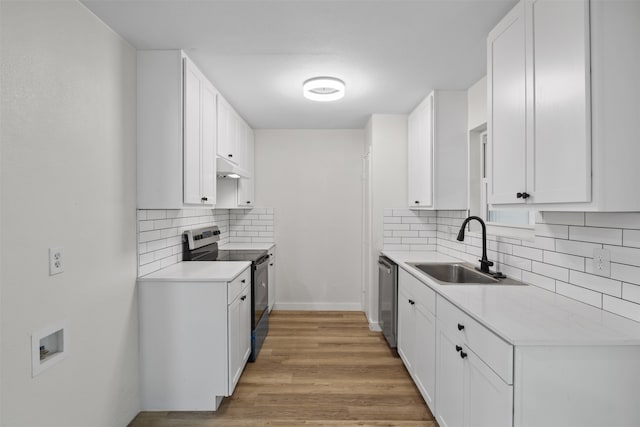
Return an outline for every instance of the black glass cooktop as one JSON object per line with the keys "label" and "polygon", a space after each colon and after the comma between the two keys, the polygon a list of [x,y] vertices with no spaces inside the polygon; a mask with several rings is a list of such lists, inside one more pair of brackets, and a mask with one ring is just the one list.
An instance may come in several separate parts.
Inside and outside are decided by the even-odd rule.
{"label": "black glass cooktop", "polygon": [[214,261],[250,261],[254,262],[268,253],[265,251],[243,250],[219,250],[217,257]]}

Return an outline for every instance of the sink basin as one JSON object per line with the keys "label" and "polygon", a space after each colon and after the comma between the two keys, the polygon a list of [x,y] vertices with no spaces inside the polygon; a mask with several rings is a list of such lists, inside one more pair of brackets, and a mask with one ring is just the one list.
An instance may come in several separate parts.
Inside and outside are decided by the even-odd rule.
{"label": "sink basin", "polygon": [[498,285],[527,285],[524,283],[507,278],[505,279],[497,279],[478,271],[472,266],[462,263],[408,263],[410,265],[444,285],[459,284],[475,284]]}

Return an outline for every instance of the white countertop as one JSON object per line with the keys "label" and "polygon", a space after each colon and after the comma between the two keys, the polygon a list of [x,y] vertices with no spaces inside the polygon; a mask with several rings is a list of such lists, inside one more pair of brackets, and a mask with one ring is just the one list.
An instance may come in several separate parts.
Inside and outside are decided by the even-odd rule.
{"label": "white countertop", "polygon": [[228,282],[233,280],[245,270],[251,263],[247,261],[183,261],[137,279],[139,281],[164,281],[187,282]]}
{"label": "white countertop", "polygon": [[220,250],[269,250],[275,246],[275,243],[228,243],[219,247]]}
{"label": "white countertop", "polygon": [[408,272],[508,342],[514,345],[640,345],[640,323],[616,315],[534,286],[456,285],[441,285],[407,264],[409,262],[461,262],[457,259],[437,252],[408,252],[382,251],[382,253]]}

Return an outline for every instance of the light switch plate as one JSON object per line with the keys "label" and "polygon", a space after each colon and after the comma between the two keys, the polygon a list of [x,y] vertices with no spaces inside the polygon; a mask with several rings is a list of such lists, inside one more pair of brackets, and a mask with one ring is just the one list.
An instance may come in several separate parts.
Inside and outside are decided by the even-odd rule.
{"label": "light switch plate", "polygon": [[593,273],[601,276],[610,277],[610,251],[606,249],[600,248],[594,248],[593,253]]}

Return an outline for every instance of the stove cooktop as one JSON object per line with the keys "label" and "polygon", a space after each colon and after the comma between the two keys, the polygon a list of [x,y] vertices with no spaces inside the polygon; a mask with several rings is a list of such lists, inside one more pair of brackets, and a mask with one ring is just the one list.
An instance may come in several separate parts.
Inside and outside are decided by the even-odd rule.
{"label": "stove cooktop", "polygon": [[218,250],[218,254],[215,261],[248,261],[255,262],[260,258],[268,253],[267,251],[245,250]]}

